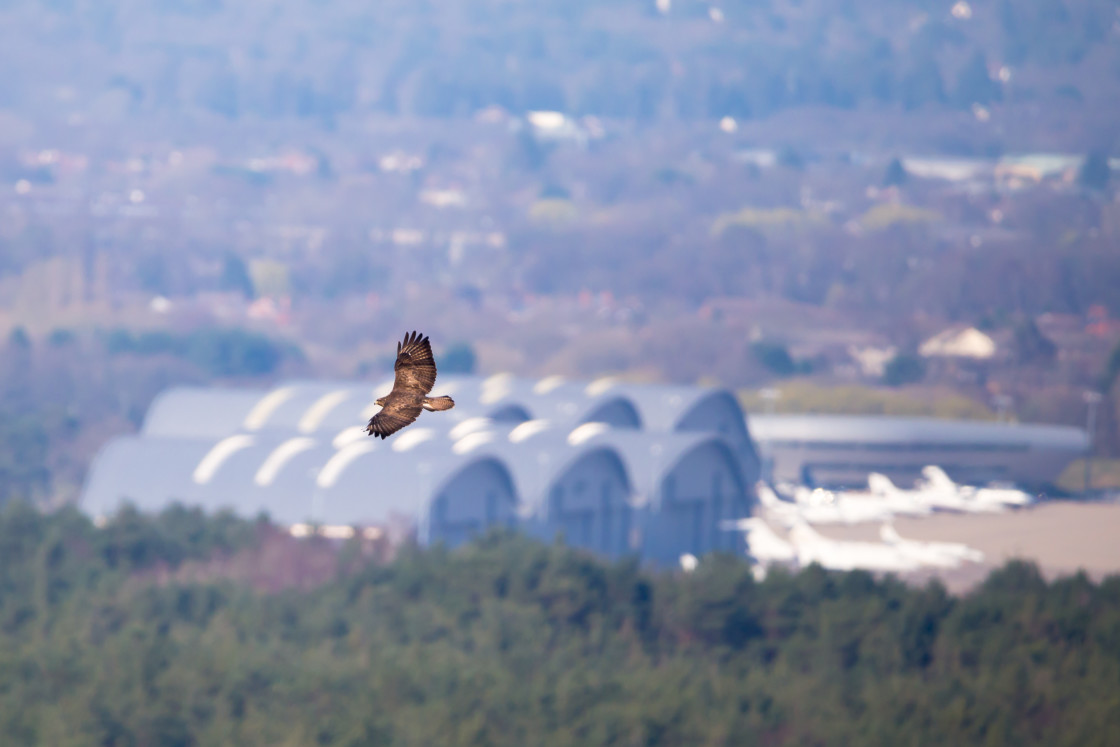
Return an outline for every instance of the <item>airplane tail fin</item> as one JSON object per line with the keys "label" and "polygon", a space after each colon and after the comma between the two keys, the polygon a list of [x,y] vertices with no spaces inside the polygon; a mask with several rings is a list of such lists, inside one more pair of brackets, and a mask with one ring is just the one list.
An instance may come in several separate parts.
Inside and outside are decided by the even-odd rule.
{"label": "airplane tail fin", "polygon": [[811,528],[807,522],[802,520],[794,523],[788,533],[791,542],[795,545],[818,542],[822,539],[821,535]]}
{"label": "airplane tail fin", "polygon": [[883,523],[880,529],[880,537],[883,542],[890,544],[895,544],[902,540],[901,538],[892,524]]}
{"label": "airplane tail fin", "polygon": [[446,395],[437,397],[426,397],[423,402],[424,409],[431,411],[439,411],[448,410],[454,407],[455,403],[451,397]]}
{"label": "airplane tail fin", "polygon": [[955,491],[958,487],[940,467],[935,465],[928,465],[922,468],[922,475],[932,487],[951,491]]}
{"label": "airplane tail fin", "polygon": [[765,507],[773,507],[779,505],[781,502],[772,488],[764,482],[759,482],[756,487],[756,492],[760,503]]}
{"label": "airplane tail fin", "polygon": [[868,475],[868,486],[871,493],[880,496],[888,496],[896,494],[899,491],[892,481],[885,475],[873,472]]}

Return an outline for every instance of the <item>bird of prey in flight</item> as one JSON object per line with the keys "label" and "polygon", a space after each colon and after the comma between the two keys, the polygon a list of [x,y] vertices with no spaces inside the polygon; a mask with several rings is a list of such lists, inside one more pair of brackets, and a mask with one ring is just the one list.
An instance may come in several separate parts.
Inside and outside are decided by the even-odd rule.
{"label": "bird of prey in flight", "polygon": [[394,385],[389,394],[375,401],[383,408],[370,419],[366,429],[369,435],[385,438],[415,421],[422,410],[437,411],[448,410],[455,406],[450,396],[427,397],[435,382],[437,373],[429,338],[414,331],[406,334],[403,341],[398,344]]}

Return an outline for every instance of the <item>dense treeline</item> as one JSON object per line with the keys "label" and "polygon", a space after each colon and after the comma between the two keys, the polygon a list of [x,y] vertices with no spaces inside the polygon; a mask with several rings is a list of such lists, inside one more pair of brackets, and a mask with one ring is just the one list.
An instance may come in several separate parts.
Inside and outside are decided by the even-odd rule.
{"label": "dense treeline", "polygon": [[164,330],[157,330],[133,333],[123,328],[116,328],[106,333],[104,341],[106,351],[111,355],[132,353],[139,356],[170,355],[184,359],[212,377],[259,376],[274,373],[286,356],[299,360],[303,353],[295,346],[281,344],[262,334],[242,329],[198,329],[185,334],[177,334]]}
{"label": "dense treeline", "polygon": [[[926,743],[1105,744],[1120,726],[1120,578],[1095,584],[1080,576],[1047,584],[1030,564],[1008,564],[967,598],[951,598],[938,584],[918,589],[863,573],[832,574],[815,567],[796,575],[776,574],[757,584],[744,563],[729,557],[708,557],[693,575],[648,572],[629,562],[607,564],[560,545],[544,546],[515,536],[491,535],[457,551],[407,549],[391,564],[368,561],[357,544],[339,549],[334,573],[322,584],[269,592],[214,570],[280,537],[269,525],[175,508],[153,518],[125,511],[99,530],[74,510],[46,516],[15,503],[0,514],[0,729],[9,744],[189,745],[194,744],[561,744]],[[184,570],[209,558],[209,581],[190,581]],[[287,540],[293,557],[310,544]]]}

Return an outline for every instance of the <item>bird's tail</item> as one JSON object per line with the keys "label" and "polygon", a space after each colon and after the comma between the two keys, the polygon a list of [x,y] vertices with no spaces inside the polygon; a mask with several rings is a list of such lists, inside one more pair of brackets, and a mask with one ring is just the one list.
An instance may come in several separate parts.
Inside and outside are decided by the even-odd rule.
{"label": "bird's tail", "polygon": [[440,411],[452,409],[455,403],[451,397],[446,395],[437,397],[425,397],[423,404],[424,409],[431,411]]}

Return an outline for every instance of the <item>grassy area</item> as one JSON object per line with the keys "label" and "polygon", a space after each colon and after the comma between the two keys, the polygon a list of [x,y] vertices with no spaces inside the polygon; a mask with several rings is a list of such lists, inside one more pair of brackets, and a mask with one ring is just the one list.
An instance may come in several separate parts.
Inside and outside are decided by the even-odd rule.
{"label": "grassy area", "polygon": [[783,207],[770,209],[746,207],[736,212],[720,214],[715,220],[711,230],[712,235],[719,236],[732,227],[739,226],[759,230],[783,228],[801,229],[824,223],[824,217],[820,214],[793,208]]}
{"label": "grassy area", "polygon": [[881,230],[897,225],[910,225],[934,222],[941,218],[940,214],[932,210],[901,204],[876,204],[860,217],[859,222],[863,228],[870,231]]}
{"label": "grassy area", "polygon": [[[1120,489],[1120,458],[1093,458],[1091,466],[1091,488],[1095,490],[1108,489]],[[1085,490],[1085,459],[1078,459],[1070,464],[1063,472],[1057,482],[1057,486],[1063,490],[1073,493]]]}
{"label": "grassy area", "polygon": [[530,207],[529,216],[534,222],[552,224],[566,224],[575,221],[579,215],[579,211],[573,202],[567,199],[553,198],[539,199]]}
{"label": "grassy area", "polygon": [[[881,389],[856,385],[827,387],[804,381],[791,381],[774,387],[782,394],[773,404],[774,412],[784,413],[917,416],[925,416],[952,419],[993,420],[996,415],[983,404],[950,390],[935,388]],[[746,411],[752,413],[767,412],[768,404],[757,390],[744,390],[739,393],[740,401]]]}

